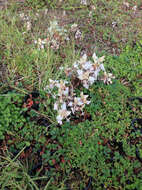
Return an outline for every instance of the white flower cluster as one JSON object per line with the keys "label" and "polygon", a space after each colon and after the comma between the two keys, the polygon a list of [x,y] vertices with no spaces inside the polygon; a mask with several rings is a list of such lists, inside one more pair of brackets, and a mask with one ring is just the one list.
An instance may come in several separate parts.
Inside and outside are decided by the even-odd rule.
{"label": "white flower cluster", "polygon": [[67,35],[67,30],[62,27],[59,26],[57,21],[55,20],[50,22],[50,27],[48,29],[48,37],[51,48],[56,49],[54,50],[59,49],[60,45],[63,43],[65,42],[63,41],[68,41],[69,39]]}
{"label": "white flower cluster", "polygon": [[68,36],[67,35],[67,30],[66,30],[62,27],[59,26],[57,21],[55,19],[54,21],[50,21],[50,26],[47,31],[47,38],[42,40],[43,39],[38,38],[40,39],[34,41],[35,45],[36,43],[39,49],[43,49],[46,47],[44,46],[49,46],[53,49],[55,50],[59,49],[59,48],[65,41],[69,40]]}
{"label": "white flower cluster", "polygon": [[[107,84],[111,84],[112,82],[112,80],[111,79],[115,77],[110,73],[106,73],[104,66],[102,62],[104,61],[105,56],[98,58],[95,53],[94,53],[92,57],[93,58],[93,62],[91,61],[87,61],[87,56],[85,53],[78,62],[77,60],[73,65],[73,68],[67,68],[65,69],[66,75],[70,76],[73,75],[80,80],[83,86],[88,89],[94,82],[98,80],[102,80]],[[101,70],[103,73],[103,75],[101,77],[100,74]]]}
{"label": "white flower cluster", "polygon": [[[66,119],[69,121],[70,118],[68,117],[72,114],[75,114],[75,112],[81,112],[83,115],[83,109],[85,106],[85,104],[89,104],[91,102],[87,100],[88,95],[84,95],[83,92],[81,92],[80,97],[76,97],[74,92],[73,87],[68,81],[58,80],[53,80],[51,79],[49,80],[50,84],[44,88],[46,89],[44,90],[48,90],[52,95],[55,100],[54,107],[54,111],[55,109],[58,113],[56,118],[58,123],[61,124],[64,119]],[[53,91],[56,87],[57,91],[56,93],[53,93]]]}
{"label": "white flower cluster", "polygon": [[[84,114],[83,109],[84,108],[86,104],[90,104],[90,101],[87,100],[88,96],[89,95],[84,95],[82,91],[80,94],[80,97],[77,97],[75,92],[74,91],[74,87],[72,83],[65,80],[55,80],[49,79],[49,84],[45,88],[52,96],[55,99],[54,108],[57,112],[57,116],[56,118],[58,123],[61,124],[63,120],[70,120],[70,118],[71,114],[75,115],[76,112],[80,112],[82,115]],[[93,58],[93,62],[89,61],[87,61],[87,55],[85,54],[82,56],[80,60],[74,63],[72,68],[66,68],[62,67],[59,69],[64,70],[64,71],[67,77],[75,79],[76,78],[78,78],[82,83],[84,87],[88,89],[94,82],[95,81],[99,79],[104,81],[104,83],[108,84],[112,83],[111,79],[115,77],[110,73],[106,73],[105,69],[102,63],[104,60],[104,56],[99,58],[97,57],[95,53],[94,53],[92,57]],[[98,76],[100,71],[102,71],[105,73],[99,78]]]}
{"label": "white flower cluster", "polygon": [[74,37],[77,41],[77,39],[80,40],[82,39],[82,33],[78,27],[79,26],[75,23],[71,25],[70,32],[72,33],[73,31],[74,35]]}
{"label": "white flower cluster", "polygon": [[34,43],[37,44],[39,50],[42,49],[44,49],[46,44],[47,44],[47,39],[43,39],[43,40],[40,38],[37,39],[39,40],[35,40]]}
{"label": "white flower cluster", "polygon": [[81,3],[83,5],[87,5],[87,0],[81,0],[80,4]]}
{"label": "white flower cluster", "polygon": [[25,13],[20,13],[19,15],[21,19],[25,22],[25,24],[27,31],[30,31],[32,26],[30,17],[24,14]]}
{"label": "white flower cluster", "polygon": [[81,41],[82,36],[82,32],[78,29],[75,34],[75,39],[80,39]]}

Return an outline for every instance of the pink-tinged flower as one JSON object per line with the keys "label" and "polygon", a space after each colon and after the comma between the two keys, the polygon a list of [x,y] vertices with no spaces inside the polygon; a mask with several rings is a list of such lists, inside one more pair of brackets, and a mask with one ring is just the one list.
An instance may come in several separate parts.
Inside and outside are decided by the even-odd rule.
{"label": "pink-tinged flower", "polygon": [[31,26],[32,26],[30,21],[27,21],[26,25],[27,31],[31,30]]}
{"label": "pink-tinged flower", "polygon": [[124,5],[128,8],[129,8],[130,4],[129,3],[124,1],[123,4]]}
{"label": "pink-tinged flower", "polygon": [[69,102],[68,106],[71,107],[73,106],[73,102],[71,102],[73,101]]}
{"label": "pink-tinged flower", "polygon": [[51,43],[51,48],[53,48],[55,50],[59,49],[59,42],[57,40],[53,39],[52,38],[50,45]]}
{"label": "pink-tinged flower", "polygon": [[46,43],[46,39],[42,40],[41,38],[38,38],[38,40],[35,40],[34,43],[37,44],[38,48],[40,49],[44,49],[44,47]]}
{"label": "pink-tinged flower", "polygon": [[79,68],[79,64],[76,62],[74,62],[73,66],[76,70],[77,69]]}
{"label": "pink-tinged flower", "polygon": [[82,38],[82,34],[80,30],[78,29],[75,34],[75,39],[81,39]]}
{"label": "pink-tinged flower", "polygon": [[25,16],[25,14],[24,13],[20,13],[19,15],[23,20]]}
{"label": "pink-tinged flower", "polygon": [[97,58],[96,53],[94,53],[92,57],[95,64],[96,63],[98,62],[98,56]]}
{"label": "pink-tinged flower", "polygon": [[100,70],[98,69],[96,69],[93,74],[94,80],[97,80],[98,78],[98,77]]}
{"label": "pink-tinged flower", "polygon": [[80,63],[78,64],[84,64],[87,60],[87,54],[84,54],[80,59],[78,62]]}
{"label": "pink-tinged flower", "polygon": [[62,91],[63,95],[68,96],[69,92],[69,87],[66,87],[65,90]]}
{"label": "pink-tinged flower", "polygon": [[89,85],[88,81],[84,80],[83,83],[83,87],[87,89],[89,89]]}
{"label": "pink-tinged flower", "polygon": [[110,80],[115,78],[115,76],[114,76],[110,73],[108,73],[104,72],[104,76],[100,79],[103,80],[105,84],[112,84],[112,80]]}
{"label": "pink-tinged flower", "polygon": [[106,56],[103,56],[99,58],[95,55],[97,54],[95,52],[92,57],[95,64],[97,63],[98,64],[104,61],[105,57]]}
{"label": "pink-tinged flower", "polygon": [[80,4],[81,3],[83,5],[87,5],[87,0],[81,0]]}
{"label": "pink-tinged flower", "polygon": [[58,88],[58,96],[63,96],[61,95],[68,96],[69,92],[69,87],[68,87],[65,85],[69,82],[61,80],[60,83],[56,84],[56,85]]}
{"label": "pink-tinged flower", "polygon": [[69,115],[70,115],[71,111],[67,111],[66,107],[66,103],[63,103],[60,110],[58,112],[58,116],[56,118],[58,123],[61,124],[62,124],[62,120],[66,119]]}
{"label": "pink-tinged flower", "polygon": [[91,86],[94,82],[95,80],[95,78],[94,77],[90,76],[88,80]]}
{"label": "pink-tinged flower", "polygon": [[66,88],[65,83],[63,80],[60,80],[60,82],[56,83],[56,87],[60,89],[65,89]]}
{"label": "pink-tinged flower", "polygon": [[58,110],[58,103],[56,101],[54,105],[54,110]]}
{"label": "pink-tinged flower", "polygon": [[82,99],[79,97],[75,97],[74,100],[74,105],[77,106],[82,106],[83,104]]}
{"label": "pink-tinged flower", "polygon": [[49,88],[52,89],[54,88],[57,82],[57,81],[50,79],[49,78],[50,85],[49,83]]}
{"label": "pink-tinged flower", "polygon": [[84,95],[82,91],[80,95],[81,96],[81,100],[83,103],[84,104],[90,104],[90,101],[87,101],[88,95]]}
{"label": "pink-tinged flower", "polygon": [[78,26],[75,22],[72,26],[71,24],[71,31],[74,32],[78,29]]}
{"label": "pink-tinged flower", "polygon": [[105,69],[103,64],[100,64],[99,68],[101,68],[99,69],[105,72]]}
{"label": "pink-tinged flower", "polygon": [[83,65],[82,63],[82,68],[86,70],[92,70],[93,69],[91,61],[89,61],[85,62]]}
{"label": "pink-tinged flower", "polygon": [[74,71],[70,68],[66,68],[64,71],[67,77],[71,77],[72,75],[72,71]]}
{"label": "pink-tinged flower", "polygon": [[137,10],[137,6],[136,5],[131,9],[135,11]]}
{"label": "pink-tinged flower", "polygon": [[98,63],[100,63],[104,62],[105,58],[105,56],[101,56],[103,57],[98,58]]}
{"label": "pink-tinged flower", "polygon": [[77,70],[78,76],[78,78],[82,81],[83,80],[87,80],[89,77],[90,72],[88,71],[83,72],[83,70]]}

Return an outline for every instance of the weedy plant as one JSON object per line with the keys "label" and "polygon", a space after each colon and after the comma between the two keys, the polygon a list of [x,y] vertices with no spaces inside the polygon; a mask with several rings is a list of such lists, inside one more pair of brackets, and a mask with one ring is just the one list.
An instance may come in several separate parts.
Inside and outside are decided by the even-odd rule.
{"label": "weedy plant", "polygon": [[[87,56],[85,53],[80,60],[74,63],[72,68],[66,68],[62,67],[59,69],[64,70],[64,74],[68,77],[67,80],[55,80],[49,79],[50,84],[44,88],[46,89],[44,90],[48,90],[51,95],[56,99],[56,101],[54,105],[54,110],[57,110],[58,112],[57,120],[59,124],[62,124],[62,120],[67,119],[69,122],[69,115],[79,113],[79,111],[81,115],[84,115],[83,109],[85,106],[85,104],[90,104],[91,102],[87,100],[88,95],[84,95],[82,91],[80,94],[80,97],[76,97],[75,88],[78,88],[78,91],[80,87],[78,87],[82,84],[84,88],[88,89],[95,81],[102,80],[107,84],[112,83],[111,79],[115,77],[110,73],[107,74],[105,70],[104,66],[102,63],[104,60],[104,56],[100,58],[97,57],[95,53],[94,53],[92,57],[93,58],[93,62],[89,61],[87,61]],[[99,76],[101,71],[103,72],[103,76]],[[55,93],[54,90],[56,88],[58,89]],[[78,82],[78,85],[74,83]]]}

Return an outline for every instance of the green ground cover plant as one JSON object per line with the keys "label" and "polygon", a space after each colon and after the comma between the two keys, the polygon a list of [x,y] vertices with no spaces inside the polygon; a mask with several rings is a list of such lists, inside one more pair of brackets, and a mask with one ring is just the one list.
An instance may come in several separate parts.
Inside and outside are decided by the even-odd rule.
{"label": "green ground cover plant", "polygon": [[[28,0],[21,5],[13,4],[0,12],[0,130],[0,188],[4,190],[69,190],[105,190],[141,190],[142,184],[142,129],[142,52],[141,27],[139,18],[142,3],[138,1],[129,1],[125,4],[121,1],[114,1],[96,0],[88,1],[86,5],[77,1],[34,1]],[[135,35],[134,23],[138,30]],[[94,80],[94,72],[98,73]],[[129,23],[131,17],[133,22]],[[73,108],[69,101],[72,101]]]}

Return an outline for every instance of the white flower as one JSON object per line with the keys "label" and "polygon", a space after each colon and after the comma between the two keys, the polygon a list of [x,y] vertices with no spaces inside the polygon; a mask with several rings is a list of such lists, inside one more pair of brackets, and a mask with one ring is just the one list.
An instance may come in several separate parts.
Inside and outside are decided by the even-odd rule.
{"label": "white flower", "polygon": [[89,77],[89,73],[91,72],[87,71],[83,72],[82,70],[77,70],[78,76],[78,78],[82,81],[83,80],[87,80]]}
{"label": "white flower", "polygon": [[57,87],[62,90],[66,90],[67,86],[66,88],[66,84],[68,84],[68,81],[59,80],[61,81],[59,83],[57,80],[56,84],[56,88]]}
{"label": "white flower", "polygon": [[84,64],[87,60],[87,54],[85,54],[80,58],[79,63],[80,64]]}
{"label": "white flower", "polygon": [[100,63],[104,61],[105,57],[106,56],[101,56],[103,57],[98,58],[98,63]]}
{"label": "white flower", "polygon": [[95,55],[97,54],[95,52],[92,57],[94,61],[95,65],[96,63],[100,63],[104,61],[105,57],[106,56],[103,56],[99,58]]}
{"label": "white flower", "polygon": [[25,16],[25,14],[24,13],[20,13],[19,15],[23,20]]}
{"label": "white flower", "polygon": [[85,62],[82,66],[82,68],[86,70],[90,70],[92,68],[92,64],[91,61],[89,61]]}
{"label": "white flower", "polygon": [[115,28],[113,27],[117,26],[117,22],[113,21],[115,22],[112,22],[112,27]]}
{"label": "white flower", "polygon": [[112,80],[110,80],[115,78],[116,77],[111,74],[113,73],[108,73],[104,72],[104,76],[100,79],[104,81],[104,83],[108,84],[112,84]]}
{"label": "white flower", "polygon": [[56,81],[55,81],[51,79],[49,79],[50,85],[49,83],[49,88],[52,89],[55,87]]}
{"label": "white flower", "polygon": [[54,110],[58,110],[58,105],[56,101],[54,105]]}
{"label": "white flower", "polygon": [[59,69],[60,70],[62,71],[64,68],[63,66],[60,66]]}
{"label": "white flower", "polygon": [[124,5],[129,8],[129,6],[130,6],[128,2],[123,2],[123,6]]}
{"label": "white flower", "polygon": [[100,70],[98,69],[96,70],[95,70],[93,74],[94,80],[97,80]]}
{"label": "white flower", "polygon": [[64,69],[64,71],[67,77],[71,77],[72,75],[72,69],[71,68],[68,68]]}
{"label": "white flower", "polygon": [[88,80],[91,86],[94,82],[95,80],[95,78],[94,77],[90,76]]}
{"label": "white flower", "polygon": [[79,97],[75,97],[74,100],[74,104],[77,106],[82,106],[83,104],[82,99]]}
{"label": "white flower", "polygon": [[131,9],[135,11],[137,10],[137,6],[136,5]]}
{"label": "white flower", "polygon": [[80,95],[81,96],[81,100],[83,103],[84,104],[90,104],[90,101],[87,101],[87,99],[88,95],[84,95],[82,91]]}
{"label": "white flower", "polygon": [[95,51],[92,57],[95,64],[96,63],[98,62],[98,56],[97,58]]}
{"label": "white flower", "polygon": [[73,32],[77,30],[78,25],[75,23],[71,26],[71,31]]}
{"label": "white flower", "polygon": [[73,106],[73,102],[69,102],[68,106],[71,107]]}
{"label": "white flower", "polygon": [[79,76],[82,75],[83,75],[83,70],[79,70],[81,69],[77,70],[77,72]]}
{"label": "white flower", "polygon": [[42,49],[44,49],[44,45],[43,44],[39,47]]}
{"label": "white flower", "polygon": [[37,44],[38,48],[40,49],[44,49],[44,45],[48,42],[47,41],[46,39],[42,40],[43,39],[38,38],[38,40],[35,40],[34,43]]}
{"label": "white flower", "polygon": [[37,40],[35,40],[34,43],[37,44]]}
{"label": "white flower", "polygon": [[93,16],[92,15],[92,11],[89,12],[89,17]]}
{"label": "white flower", "polygon": [[57,122],[61,125],[62,123],[63,117],[60,115],[59,114],[56,118]]}
{"label": "white flower", "polygon": [[63,80],[60,80],[60,82],[56,83],[56,87],[59,88],[64,89],[65,88],[65,84]]}
{"label": "white flower", "polygon": [[75,39],[81,39],[82,35],[81,31],[78,29],[75,34]]}
{"label": "white flower", "polygon": [[83,5],[87,5],[87,0],[81,0],[80,4],[81,3]]}
{"label": "white flower", "polygon": [[27,20],[26,27],[28,31],[31,30],[31,23],[32,22],[28,21]]}
{"label": "white flower", "polygon": [[100,64],[99,68],[103,71],[105,72],[105,69],[103,64]]}
{"label": "white flower", "polygon": [[62,124],[62,120],[65,119],[70,115],[71,111],[67,111],[66,107],[66,103],[63,103],[61,106],[61,108],[58,112],[58,116],[56,118],[58,123],[61,124]]}
{"label": "white flower", "polygon": [[63,110],[66,110],[66,103],[64,102],[61,106],[62,111]]}
{"label": "white flower", "polygon": [[65,91],[64,89],[63,91],[63,95],[68,96],[69,92],[69,87],[66,87]]}
{"label": "white flower", "polygon": [[49,26],[48,30],[50,33],[54,30],[53,29],[57,28],[58,24],[56,20],[52,21],[50,21],[50,28]]}
{"label": "white flower", "polygon": [[83,81],[83,87],[87,89],[89,89],[89,85],[87,81]]}
{"label": "white flower", "polygon": [[77,69],[79,68],[79,64],[76,62],[74,62],[73,67]]}
{"label": "white flower", "polygon": [[92,10],[96,10],[96,8],[93,4],[91,7]]}
{"label": "white flower", "polygon": [[53,48],[55,50],[59,49],[59,45],[58,41],[57,41],[54,39],[52,39],[51,42],[51,48]]}

